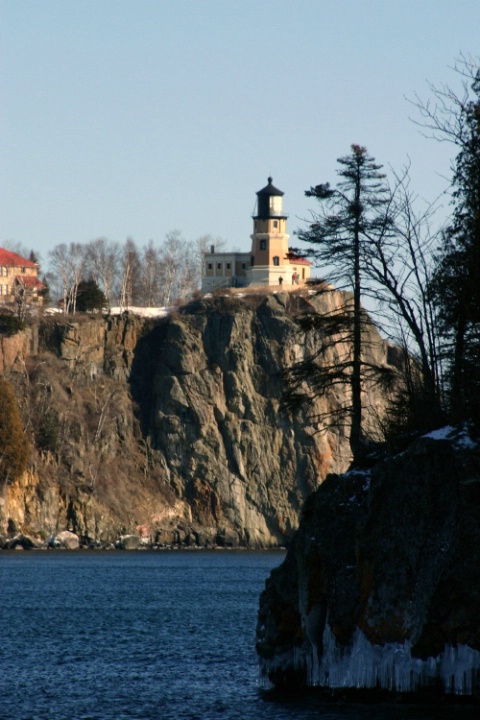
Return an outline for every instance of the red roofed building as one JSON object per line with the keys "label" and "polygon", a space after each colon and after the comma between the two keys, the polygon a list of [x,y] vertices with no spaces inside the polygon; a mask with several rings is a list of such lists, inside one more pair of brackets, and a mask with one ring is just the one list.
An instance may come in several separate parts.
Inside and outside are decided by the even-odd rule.
{"label": "red roofed building", "polygon": [[0,248],[0,302],[4,303],[16,301],[22,297],[26,297],[27,302],[36,302],[40,305],[43,301],[41,291],[46,289],[44,284],[38,279],[38,264],[13,252]]}

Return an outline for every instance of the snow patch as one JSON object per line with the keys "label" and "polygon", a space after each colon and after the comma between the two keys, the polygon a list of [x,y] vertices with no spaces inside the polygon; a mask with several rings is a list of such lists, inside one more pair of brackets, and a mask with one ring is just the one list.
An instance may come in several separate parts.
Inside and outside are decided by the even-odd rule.
{"label": "snow patch", "polygon": [[[106,312],[97,314],[121,315],[126,312],[143,317],[156,318],[164,317],[176,309],[175,307],[141,307],[137,306],[125,308],[119,307],[111,307],[107,314]],[[61,308],[49,307],[43,312],[47,315],[52,315],[63,314],[63,310]]]}
{"label": "snow patch", "polygon": [[441,440],[450,439],[451,435],[455,432],[455,428],[449,425],[433,431],[423,436],[423,437],[432,439],[437,440]]}
{"label": "snow patch", "polygon": [[467,428],[460,428],[449,425],[431,432],[423,436],[423,437],[435,440],[450,440],[455,448],[460,449],[462,448],[467,449],[471,449],[477,446],[477,442],[471,438]]}
{"label": "snow patch", "polygon": [[118,307],[112,307],[108,313],[112,315],[119,315],[126,312],[143,317],[156,318],[164,317],[174,310],[176,308],[168,307],[139,307],[135,306],[126,308]]}

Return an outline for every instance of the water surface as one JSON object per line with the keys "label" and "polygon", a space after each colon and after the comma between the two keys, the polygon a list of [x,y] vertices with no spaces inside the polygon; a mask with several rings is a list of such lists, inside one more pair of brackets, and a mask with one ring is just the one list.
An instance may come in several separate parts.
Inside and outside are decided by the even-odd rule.
{"label": "water surface", "polygon": [[284,554],[272,552],[49,552],[0,552],[0,720],[271,720],[391,720],[466,719],[466,709],[436,709],[330,704],[311,698],[282,696],[262,690],[259,684],[254,642],[258,598],[270,570],[281,562]]}

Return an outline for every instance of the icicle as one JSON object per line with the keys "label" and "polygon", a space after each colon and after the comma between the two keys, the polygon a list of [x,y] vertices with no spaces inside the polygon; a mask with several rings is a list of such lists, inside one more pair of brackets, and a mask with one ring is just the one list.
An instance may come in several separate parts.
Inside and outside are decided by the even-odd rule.
{"label": "icicle", "polygon": [[[323,635],[323,653],[319,663],[316,647],[312,645],[311,656],[307,661],[307,681],[309,685],[336,688],[378,688],[405,693],[412,692],[431,684],[434,679],[439,678],[443,683],[446,693],[463,694],[471,694],[478,690],[480,675],[480,652],[462,645],[456,647],[446,646],[444,652],[437,657],[423,660],[411,656],[411,645],[407,640],[404,644],[391,643],[380,646],[371,644],[363,633],[357,629],[351,647],[339,647],[327,621]],[[297,658],[298,665],[301,658]]]}

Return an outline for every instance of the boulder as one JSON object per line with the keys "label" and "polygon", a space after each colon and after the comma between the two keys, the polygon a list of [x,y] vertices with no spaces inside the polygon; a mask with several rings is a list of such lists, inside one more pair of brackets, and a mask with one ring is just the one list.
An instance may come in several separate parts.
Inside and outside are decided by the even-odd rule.
{"label": "boulder", "polygon": [[57,534],[56,539],[60,545],[62,547],[73,550],[79,548],[80,542],[78,535],[70,531],[66,530]]}
{"label": "boulder", "polygon": [[128,535],[121,537],[116,546],[124,550],[137,550],[140,546],[142,541],[140,537],[136,535]]}

